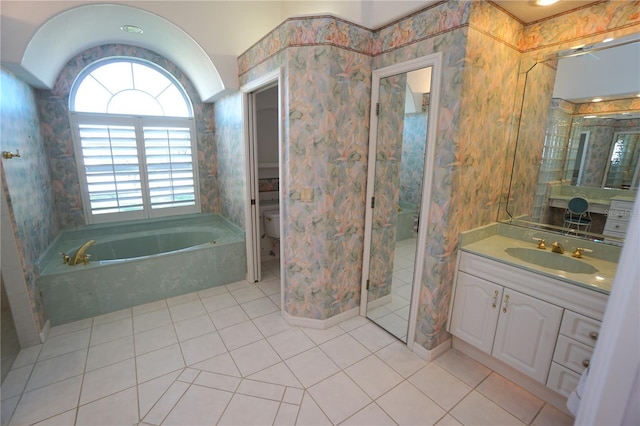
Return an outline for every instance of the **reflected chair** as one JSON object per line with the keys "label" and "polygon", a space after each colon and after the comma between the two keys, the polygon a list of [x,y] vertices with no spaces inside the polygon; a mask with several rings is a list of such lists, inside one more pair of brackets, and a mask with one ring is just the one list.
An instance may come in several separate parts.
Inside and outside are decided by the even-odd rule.
{"label": "reflected chair", "polygon": [[568,203],[568,205],[565,211],[564,220],[564,225],[565,233],[571,233],[588,232],[590,231],[592,222],[589,210],[589,202],[584,196],[574,196]]}

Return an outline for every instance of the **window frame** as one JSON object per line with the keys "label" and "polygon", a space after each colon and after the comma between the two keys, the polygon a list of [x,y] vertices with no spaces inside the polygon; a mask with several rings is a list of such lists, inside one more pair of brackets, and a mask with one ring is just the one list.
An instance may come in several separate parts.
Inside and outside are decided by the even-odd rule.
{"label": "window frame", "polygon": [[[194,116],[194,110],[188,95],[180,83],[169,73],[157,64],[137,58],[119,56],[102,59],[87,66],[78,76],[73,84],[69,99],[69,117],[83,209],[87,224],[95,224],[133,220],[149,219],[188,214],[201,213],[199,172],[198,163],[197,136]],[[90,73],[101,66],[118,61],[141,63],[154,69],[167,77],[178,89],[182,94],[189,111],[190,117],[176,117],[156,115],[139,115],[85,112],[72,110],[77,89]],[[95,214],[91,206],[90,195],[80,132],[80,128],[82,124],[104,126],[133,126],[135,134],[142,198],[142,210],[137,210]],[[144,127],[162,127],[166,128],[179,127],[189,129],[191,150],[194,193],[195,200],[193,205],[161,208],[152,208],[144,133]]]}

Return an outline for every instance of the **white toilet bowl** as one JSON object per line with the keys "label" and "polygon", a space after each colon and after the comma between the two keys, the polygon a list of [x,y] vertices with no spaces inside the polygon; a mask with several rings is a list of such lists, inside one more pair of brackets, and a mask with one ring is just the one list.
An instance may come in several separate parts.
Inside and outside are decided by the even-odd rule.
{"label": "white toilet bowl", "polygon": [[279,210],[272,210],[264,212],[263,218],[264,222],[264,227],[266,235],[272,238],[279,239],[280,237],[280,215]]}

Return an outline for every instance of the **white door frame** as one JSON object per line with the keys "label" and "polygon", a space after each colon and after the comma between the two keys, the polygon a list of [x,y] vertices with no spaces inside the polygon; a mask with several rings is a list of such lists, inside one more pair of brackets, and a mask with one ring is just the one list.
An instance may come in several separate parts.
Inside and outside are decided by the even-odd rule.
{"label": "white door frame", "polygon": [[421,284],[422,280],[431,196],[437,132],[439,101],[441,81],[442,59],[442,52],[433,54],[374,70],[372,74],[372,93],[370,117],[368,169],[365,221],[365,235],[363,261],[363,273],[361,287],[361,294],[360,315],[366,316],[367,302],[367,281],[369,277],[371,246],[372,219],[373,211],[370,201],[374,195],[377,132],[378,119],[376,113],[376,105],[379,100],[379,83],[382,78],[427,67],[432,67],[428,124],[421,200],[420,217],[416,255],[412,285],[412,294],[410,303],[409,324],[407,339],[407,346],[412,349],[415,339],[415,333]]}
{"label": "white door frame", "polygon": [[[244,85],[239,89],[242,93],[243,125],[243,137],[246,163],[245,176],[247,187],[245,202],[245,219],[247,266],[247,282],[256,282],[261,280],[260,258],[259,203],[257,148],[255,110],[255,94],[265,88],[278,84],[278,151],[279,165],[283,164],[282,157],[283,153],[282,146],[282,121],[283,101],[282,90],[283,70],[279,68]],[[283,258],[282,253],[284,245],[280,244],[280,261],[282,266]],[[279,181],[283,181],[282,167],[279,167]],[[279,185],[279,199],[282,200],[282,185]],[[283,235],[283,220],[280,224],[281,235]],[[280,203],[280,210],[282,213],[282,203]]]}

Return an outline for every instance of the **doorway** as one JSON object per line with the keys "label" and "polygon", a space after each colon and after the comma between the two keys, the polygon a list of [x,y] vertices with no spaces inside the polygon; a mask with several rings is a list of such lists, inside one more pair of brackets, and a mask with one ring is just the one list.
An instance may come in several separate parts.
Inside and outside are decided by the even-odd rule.
{"label": "doorway", "polygon": [[280,279],[280,267],[281,259],[280,238],[282,225],[279,219],[281,210],[280,201],[281,197],[280,182],[282,177],[280,172],[281,146],[281,118],[280,71],[278,70],[241,88],[243,93],[245,125],[245,147],[247,162],[247,184],[246,217],[247,259],[248,266],[247,279],[250,283],[273,279]]}
{"label": "doorway", "polygon": [[413,340],[427,234],[427,221],[431,196],[431,188],[436,136],[437,110],[439,95],[441,54],[436,54],[373,71],[367,198],[368,202],[365,220],[365,245],[361,313],[408,345],[413,345]]}

